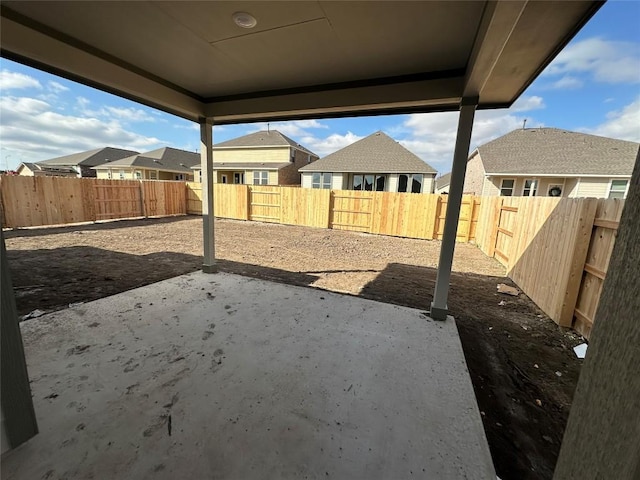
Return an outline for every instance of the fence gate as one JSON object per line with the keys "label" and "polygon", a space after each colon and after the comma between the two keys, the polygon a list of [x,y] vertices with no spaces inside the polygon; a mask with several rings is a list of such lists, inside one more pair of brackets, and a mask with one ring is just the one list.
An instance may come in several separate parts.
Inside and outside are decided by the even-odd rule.
{"label": "fence gate", "polygon": [[516,216],[518,212],[517,198],[505,200],[503,201],[510,204],[501,204],[497,222],[494,235],[495,241],[493,252],[495,257],[504,265],[509,267],[511,245],[513,241],[515,226]]}
{"label": "fence gate", "polygon": [[98,180],[94,186],[95,198],[95,208],[96,220],[100,220],[120,218],[137,217],[143,216],[143,207],[140,183],[136,181],[112,180]]}
{"label": "fence gate", "polygon": [[282,209],[282,188],[275,186],[249,186],[250,193],[249,197],[250,201],[249,215],[249,219],[257,221],[275,223],[281,223]]}
{"label": "fence gate", "polygon": [[330,228],[367,232],[371,232],[373,218],[374,196],[372,192],[364,191],[332,191],[330,205]]}

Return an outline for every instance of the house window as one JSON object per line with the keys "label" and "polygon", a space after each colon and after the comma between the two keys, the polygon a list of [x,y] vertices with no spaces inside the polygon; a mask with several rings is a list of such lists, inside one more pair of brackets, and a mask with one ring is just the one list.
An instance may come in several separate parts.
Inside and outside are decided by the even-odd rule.
{"label": "house window", "polygon": [[149,174],[149,178],[152,180],[157,180],[157,171],[150,171]]}
{"label": "house window", "polygon": [[374,191],[374,186],[375,176],[371,174],[353,174],[353,190],[357,190]]}
{"label": "house window", "polygon": [[311,163],[311,156],[309,153],[307,156],[307,162],[308,164]]}
{"label": "house window", "polygon": [[295,162],[295,150],[293,147],[291,150],[291,157],[290,161],[293,162]]}
{"label": "house window", "polygon": [[375,180],[375,191],[385,191],[386,180],[386,176],[384,175],[376,175]]}
{"label": "house window", "polygon": [[423,175],[421,174],[413,174],[412,177],[412,187],[411,192],[414,193],[420,193],[422,192],[423,180]]}
{"label": "house window", "polygon": [[184,175],[182,174],[176,174],[175,176],[175,180],[179,181],[180,180],[184,180]]}
{"label": "house window", "polygon": [[398,178],[398,192],[403,193],[409,192],[414,193],[421,193],[423,185],[424,177],[422,174],[401,174]]}
{"label": "house window", "polygon": [[523,194],[523,196],[536,196],[537,192],[538,182],[537,180],[530,179],[526,179],[524,183]]}
{"label": "house window", "polygon": [[513,196],[514,187],[515,181],[514,179],[503,179],[501,184],[500,193],[501,196]]}
{"label": "house window", "polygon": [[135,179],[140,180],[142,179],[142,172],[140,171],[135,171]]}
{"label": "house window", "polygon": [[315,172],[312,176],[312,188],[321,189],[331,189],[332,173],[323,173]]}
{"label": "house window", "polygon": [[244,182],[244,174],[242,173],[237,172],[235,173],[234,174],[234,184],[243,184]]}
{"label": "house window", "polygon": [[222,174],[221,177],[221,182],[222,184],[226,184],[228,183],[227,180],[227,176],[226,174]]}
{"label": "house window", "polygon": [[253,174],[253,184],[256,185],[267,185],[268,183],[268,171],[254,171]]}
{"label": "house window", "polygon": [[113,179],[113,174],[111,170],[108,170],[107,175],[108,179]]}
{"label": "house window", "polygon": [[628,187],[628,180],[612,180],[610,186],[608,198],[613,198],[622,199],[626,198],[626,195]]}
{"label": "house window", "polygon": [[125,180],[125,172],[124,170],[120,170],[119,173],[119,179],[123,180],[124,178]]}

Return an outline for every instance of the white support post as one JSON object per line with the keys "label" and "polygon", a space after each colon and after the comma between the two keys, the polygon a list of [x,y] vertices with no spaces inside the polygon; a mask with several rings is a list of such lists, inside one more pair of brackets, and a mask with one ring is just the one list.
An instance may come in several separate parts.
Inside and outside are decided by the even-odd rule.
{"label": "white support post", "polygon": [[212,151],[213,139],[213,123],[211,119],[207,118],[200,120],[200,133],[201,171],[202,193],[203,238],[204,253],[202,270],[206,273],[212,273],[216,272],[215,257],[214,216],[214,198],[213,169],[213,155]]}
{"label": "white support post", "polygon": [[453,259],[465,177],[473,124],[478,98],[464,98],[461,103],[458,128],[452,168],[450,182],[446,215],[433,301],[431,305],[430,316],[435,320],[446,320],[448,313],[447,303],[451,272]]}

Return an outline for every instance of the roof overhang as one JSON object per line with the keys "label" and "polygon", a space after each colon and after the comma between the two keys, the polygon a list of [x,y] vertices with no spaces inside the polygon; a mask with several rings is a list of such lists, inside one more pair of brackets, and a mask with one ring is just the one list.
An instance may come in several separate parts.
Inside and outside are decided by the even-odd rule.
{"label": "roof overhang", "polygon": [[[209,116],[217,124],[278,120],[457,110],[463,98],[478,98],[479,109],[509,107],[599,8],[603,2],[586,0],[544,2],[534,1],[405,2],[335,2],[322,0],[311,2],[92,2],[22,2],[8,0],[1,4],[1,54],[5,57],[195,121]],[[237,11],[247,11],[259,21],[255,29],[247,30],[234,25],[230,16]]]}

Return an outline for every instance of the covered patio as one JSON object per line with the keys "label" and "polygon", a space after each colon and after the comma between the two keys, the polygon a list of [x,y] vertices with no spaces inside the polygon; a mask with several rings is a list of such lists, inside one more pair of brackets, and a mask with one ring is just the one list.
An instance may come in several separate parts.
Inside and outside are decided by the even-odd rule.
{"label": "covered patio", "polygon": [[[2,474],[8,478],[44,476],[143,478],[147,477],[278,478],[322,477],[353,478],[490,478],[494,474],[453,319],[448,316],[447,299],[467,159],[475,109],[509,107],[599,8],[598,1],[545,2],[523,1],[451,2],[4,2],[1,7],[2,56],[90,85],[200,123],[203,191],[204,271],[60,312],[23,326],[27,344],[28,376],[3,249],[2,316],[2,408],[9,448],[22,447],[2,456]],[[214,247],[212,125],[261,121],[455,110],[460,112],[445,227],[433,303],[428,317],[419,311],[217,274]],[[28,378],[37,394],[33,411]],[[572,470],[571,458],[565,454],[564,471]]]}
{"label": "covered patio", "polygon": [[493,467],[454,321],[434,322],[420,311],[322,291],[256,280],[235,275],[192,273],[41,317],[23,324],[23,334],[40,434],[2,459],[3,479],[64,478],[218,478],[241,479],[282,478],[494,478]]}

